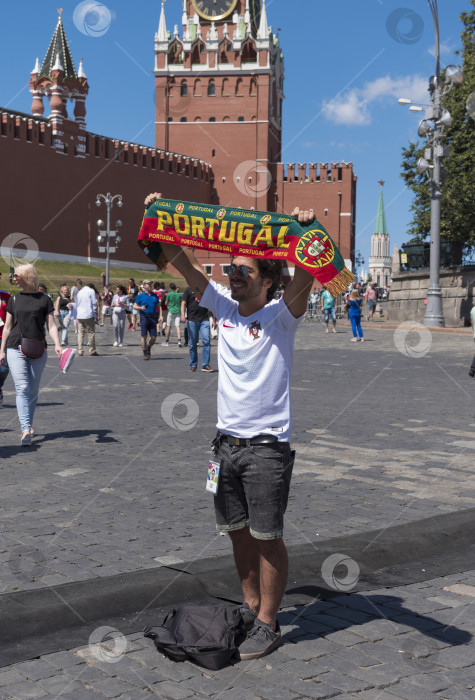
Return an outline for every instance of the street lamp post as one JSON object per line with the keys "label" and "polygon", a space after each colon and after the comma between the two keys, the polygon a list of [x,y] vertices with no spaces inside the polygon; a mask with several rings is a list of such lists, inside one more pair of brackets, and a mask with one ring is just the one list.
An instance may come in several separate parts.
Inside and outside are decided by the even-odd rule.
{"label": "street lamp post", "polygon": [[355,259],[355,266],[357,274],[357,281],[361,281],[358,277],[358,269],[359,269],[365,264],[365,260],[360,251],[357,251]]}
{"label": "street lamp post", "polygon": [[[431,104],[426,108],[426,118],[419,123],[418,133],[420,137],[428,137],[429,147],[425,149],[424,158],[420,158],[417,164],[417,169],[420,174],[427,172],[431,182],[430,255],[430,273],[426,312],[423,321],[424,325],[440,327],[445,326],[442,305],[442,294],[440,284],[440,229],[442,186],[442,168],[441,159],[449,155],[449,147],[443,145],[443,134],[445,127],[452,126],[452,120],[449,112],[442,107],[442,99],[454,85],[459,85],[463,83],[463,72],[457,66],[447,66],[445,73],[445,82],[442,81],[440,73],[440,48],[437,0],[428,0],[433,19],[435,31],[435,50],[436,66],[435,75],[430,78],[429,85],[429,91]],[[408,108],[412,111],[423,111],[420,107],[414,105],[410,99],[401,98],[398,103],[413,105]]]}
{"label": "street lamp post", "polygon": [[[99,233],[97,237],[97,241],[99,245],[99,252],[106,252],[106,274],[105,285],[109,285],[110,258],[110,254],[115,252],[121,239],[118,235],[118,229],[123,225],[119,219],[115,224],[115,230],[111,230],[110,225],[110,216],[114,201],[117,200],[117,206],[122,207],[123,203],[121,194],[112,196],[109,192],[107,195],[99,194],[96,197],[96,206],[100,207],[102,199],[105,203],[107,212],[106,217],[106,226],[105,230],[101,230],[105,224],[100,218],[97,222],[99,229]],[[111,238],[115,239],[111,247]],[[106,245],[100,245],[104,243]]]}

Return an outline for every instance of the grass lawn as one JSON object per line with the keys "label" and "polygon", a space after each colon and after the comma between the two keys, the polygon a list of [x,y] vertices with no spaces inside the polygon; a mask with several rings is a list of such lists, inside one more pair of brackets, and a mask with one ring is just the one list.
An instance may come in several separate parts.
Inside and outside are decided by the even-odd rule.
{"label": "grass lawn", "polygon": [[[105,273],[105,264],[102,266],[89,264],[38,260],[34,263],[39,275],[39,282],[45,284],[49,293],[56,293],[63,282],[72,286],[77,278],[81,279],[84,284],[93,283],[99,291],[102,291],[102,273]],[[129,278],[134,278],[137,284],[144,279],[150,279],[154,282],[162,281],[168,286],[170,282],[174,282],[182,291],[186,286],[184,279],[174,277],[170,274],[157,271],[147,271],[128,268],[110,267],[110,282],[115,293],[115,285],[120,284],[127,286]],[[17,287],[9,284],[9,276],[10,268],[6,261],[0,257],[0,271],[2,275],[0,282],[0,287],[10,292],[18,291]]]}

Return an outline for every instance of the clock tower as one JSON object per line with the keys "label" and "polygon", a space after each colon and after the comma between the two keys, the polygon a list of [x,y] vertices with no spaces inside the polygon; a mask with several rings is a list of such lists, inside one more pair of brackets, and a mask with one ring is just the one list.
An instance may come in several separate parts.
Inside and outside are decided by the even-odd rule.
{"label": "clock tower", "polygon": [[182,0],[181,33],[176,23],[173,30],[168,32],[163,0],[158,30],[155,39],[156,147],[164,150],[187,155],[210,164],[213,171],[212,203],[264,210],[276,210],[277,163],[281,160],[282,102],[283,98],[283,59],[278,39],[268,25],[265,0]]}

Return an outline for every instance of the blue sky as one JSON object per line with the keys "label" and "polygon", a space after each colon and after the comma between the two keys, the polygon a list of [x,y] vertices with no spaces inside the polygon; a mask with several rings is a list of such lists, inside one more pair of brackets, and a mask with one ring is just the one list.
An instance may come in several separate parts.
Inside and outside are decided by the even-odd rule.
{"label": "blue sky", "polygon": [[[343,0],[339,2],[267,0],[268,20],[275,32],[278,28],[285,63],[283,153],[283,162],[353,162],[358,179],[357,192],[356,245],[367,261],[379,196],[379,179],[385,180],[384,194],[391,247],[407,240],[411,198],[400,177],[401,148],[417,137],[418,115],[397,104],[397,97],[404,96],[426,102],[428,77],[434,72],[434,28],[427,0]],[[77,69],[81,56],[91,89],[86,101],[88,131],[154,146],[154,117],[153,38],[158,26],[161,3],[157,0],[140,0],[134,3],[123,0],[105,0],[101,23],[95,25],[98,36],[90,36],[77,19],[79,2],[67,0],[17,0],[13,3],[2,3],[2,21],[0,29],[0,64],[2,68],[0,87],[0,106],[30,113],[31,104],[28,80],[37,56],[43,60],[57,21],[57,7],[63,4],[63,21]],[[471,8],[468,0],[441,0],[439,8],[442,65],[459,62],[454,52],[460,46],[460,13]],[[166,0],[167,29],[181,23],[181,0]]]}

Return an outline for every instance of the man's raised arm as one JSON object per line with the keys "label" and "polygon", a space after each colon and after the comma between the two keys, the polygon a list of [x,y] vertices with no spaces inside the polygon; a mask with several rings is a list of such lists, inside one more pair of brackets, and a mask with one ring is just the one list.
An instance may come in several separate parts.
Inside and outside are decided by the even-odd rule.
{"label": "man's raised arm", "polygon": [[[293,279],[286,287],[283,297],[284,301],[292,315],[297,318],[303,315],[307,308],[308,295],[315,281],[314,277],[308,272],[302,268],[296,265]],[[296,207],[293,212],[293,216],[303,225],[307,225],[311,223],[315,217],[313,210],[303,211]]]}
{"label": "man's raised arm", "polygon": [[[185,279],[187,283],[194,291],[199,291],[202,295],[209,282],[209,279],[198,262],[192,250],[188,248],[174,245],[168,243],[160,242],[160,245],[169,263],[175,267]],[[145,198],[145,206],[148,208],[157,199],[163,196],[159,193],[152,193]]]}

